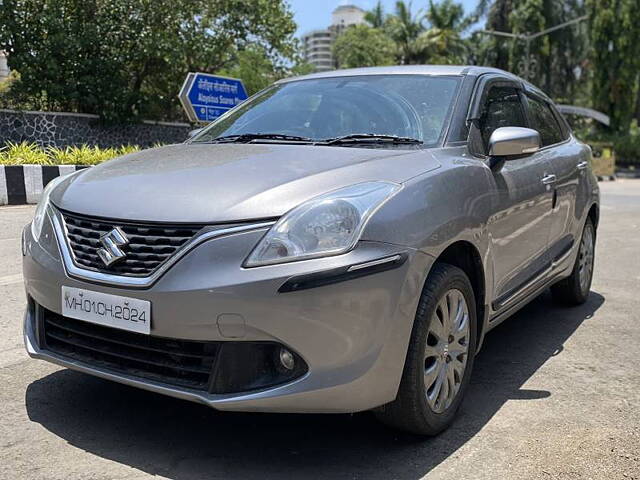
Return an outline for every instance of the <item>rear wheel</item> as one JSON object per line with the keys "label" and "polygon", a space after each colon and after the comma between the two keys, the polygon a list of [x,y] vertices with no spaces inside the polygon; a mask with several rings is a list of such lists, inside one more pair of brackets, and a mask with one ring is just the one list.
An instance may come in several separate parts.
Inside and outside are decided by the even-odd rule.
{"label": "rear wheel", "polygon": [[554,285],[551,289],[554,300],[560,303],[568,305],[579,305],[585,303],[589,295],[592,281],[595,252],[595,242],[596,234],[594,225],[590,217],[586,222],[583,231],[580,243],[578,255],[571,274],[569,277]]}
{"label": "rear wheel", "polygon": [[422,293],[415,319],[402,379],[396,400],[380,409],[376,414],[381,421],[393,427],[421,435],[435,435],[449,426],[455,417],[468,383],[475,355],[476,333],[476,314],[474,293],[469,280],[465,273],[458,268],[447,264],[436,264],[429,276]]}

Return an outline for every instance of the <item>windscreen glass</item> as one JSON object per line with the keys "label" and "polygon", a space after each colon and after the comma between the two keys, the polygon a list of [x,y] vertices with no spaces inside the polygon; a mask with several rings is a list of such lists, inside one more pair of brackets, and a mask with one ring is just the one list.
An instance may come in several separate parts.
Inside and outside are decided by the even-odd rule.
{"label": "windscreen glass", "polygon": [[371,75],[294,81],[270,87],[211,124],[194,138],[193,142],[210,142],[220,137],[249,134],[276,134],[308,138],[319,141],[350,135],[367,134],[407,137],[419,140],[427,146],[438,144],[448,122],[460,82],[460,77],[429,76],[423,75]]}

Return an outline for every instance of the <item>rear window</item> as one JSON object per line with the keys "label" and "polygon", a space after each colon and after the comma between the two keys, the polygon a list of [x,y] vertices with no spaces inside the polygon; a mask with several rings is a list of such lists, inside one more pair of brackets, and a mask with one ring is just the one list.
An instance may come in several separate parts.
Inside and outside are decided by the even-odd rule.
{"label": "rear window", "polygon": [[530,115],[532,124],[531,127],[539,132],[541,136],[542,145],[547,146],[562,142],[565,138],[559,124],[548,103],[537,99],[531,96],[527,95]]}

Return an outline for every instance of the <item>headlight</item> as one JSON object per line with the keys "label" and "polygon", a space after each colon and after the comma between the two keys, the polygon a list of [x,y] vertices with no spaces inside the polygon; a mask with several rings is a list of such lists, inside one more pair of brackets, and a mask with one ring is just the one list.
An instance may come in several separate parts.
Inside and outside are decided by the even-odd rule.
{"label": "headlight", "polygon": [[313,199],[298,206],[283,216],[267,233],[245,261],[245,267],[252,267],[346,253],[355,246],[368,220],[375,211],[401,188],[398,184],[380,181],[363,183],[340,189]]}
{"label": "headlight", "polygon": [[35,241],[38,241],[40,236],[46,215],[50,195],[53,189],[64,179],[69,175],[65,175],[63,176],[59,176],[51,180],[44,189],[34,215],[31,225],[31,229],[32,235]]}

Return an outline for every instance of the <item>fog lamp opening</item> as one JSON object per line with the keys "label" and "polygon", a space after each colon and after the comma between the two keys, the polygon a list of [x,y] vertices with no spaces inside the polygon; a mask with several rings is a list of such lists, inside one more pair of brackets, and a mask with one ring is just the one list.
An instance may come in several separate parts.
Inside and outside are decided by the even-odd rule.
{"label": "fog lamp opening", "polygon": [[279,357],[281,364],[285,369],[289,370],[293,370],[295,366],[295,359],[292,353],[284,348],[280,349]]}

